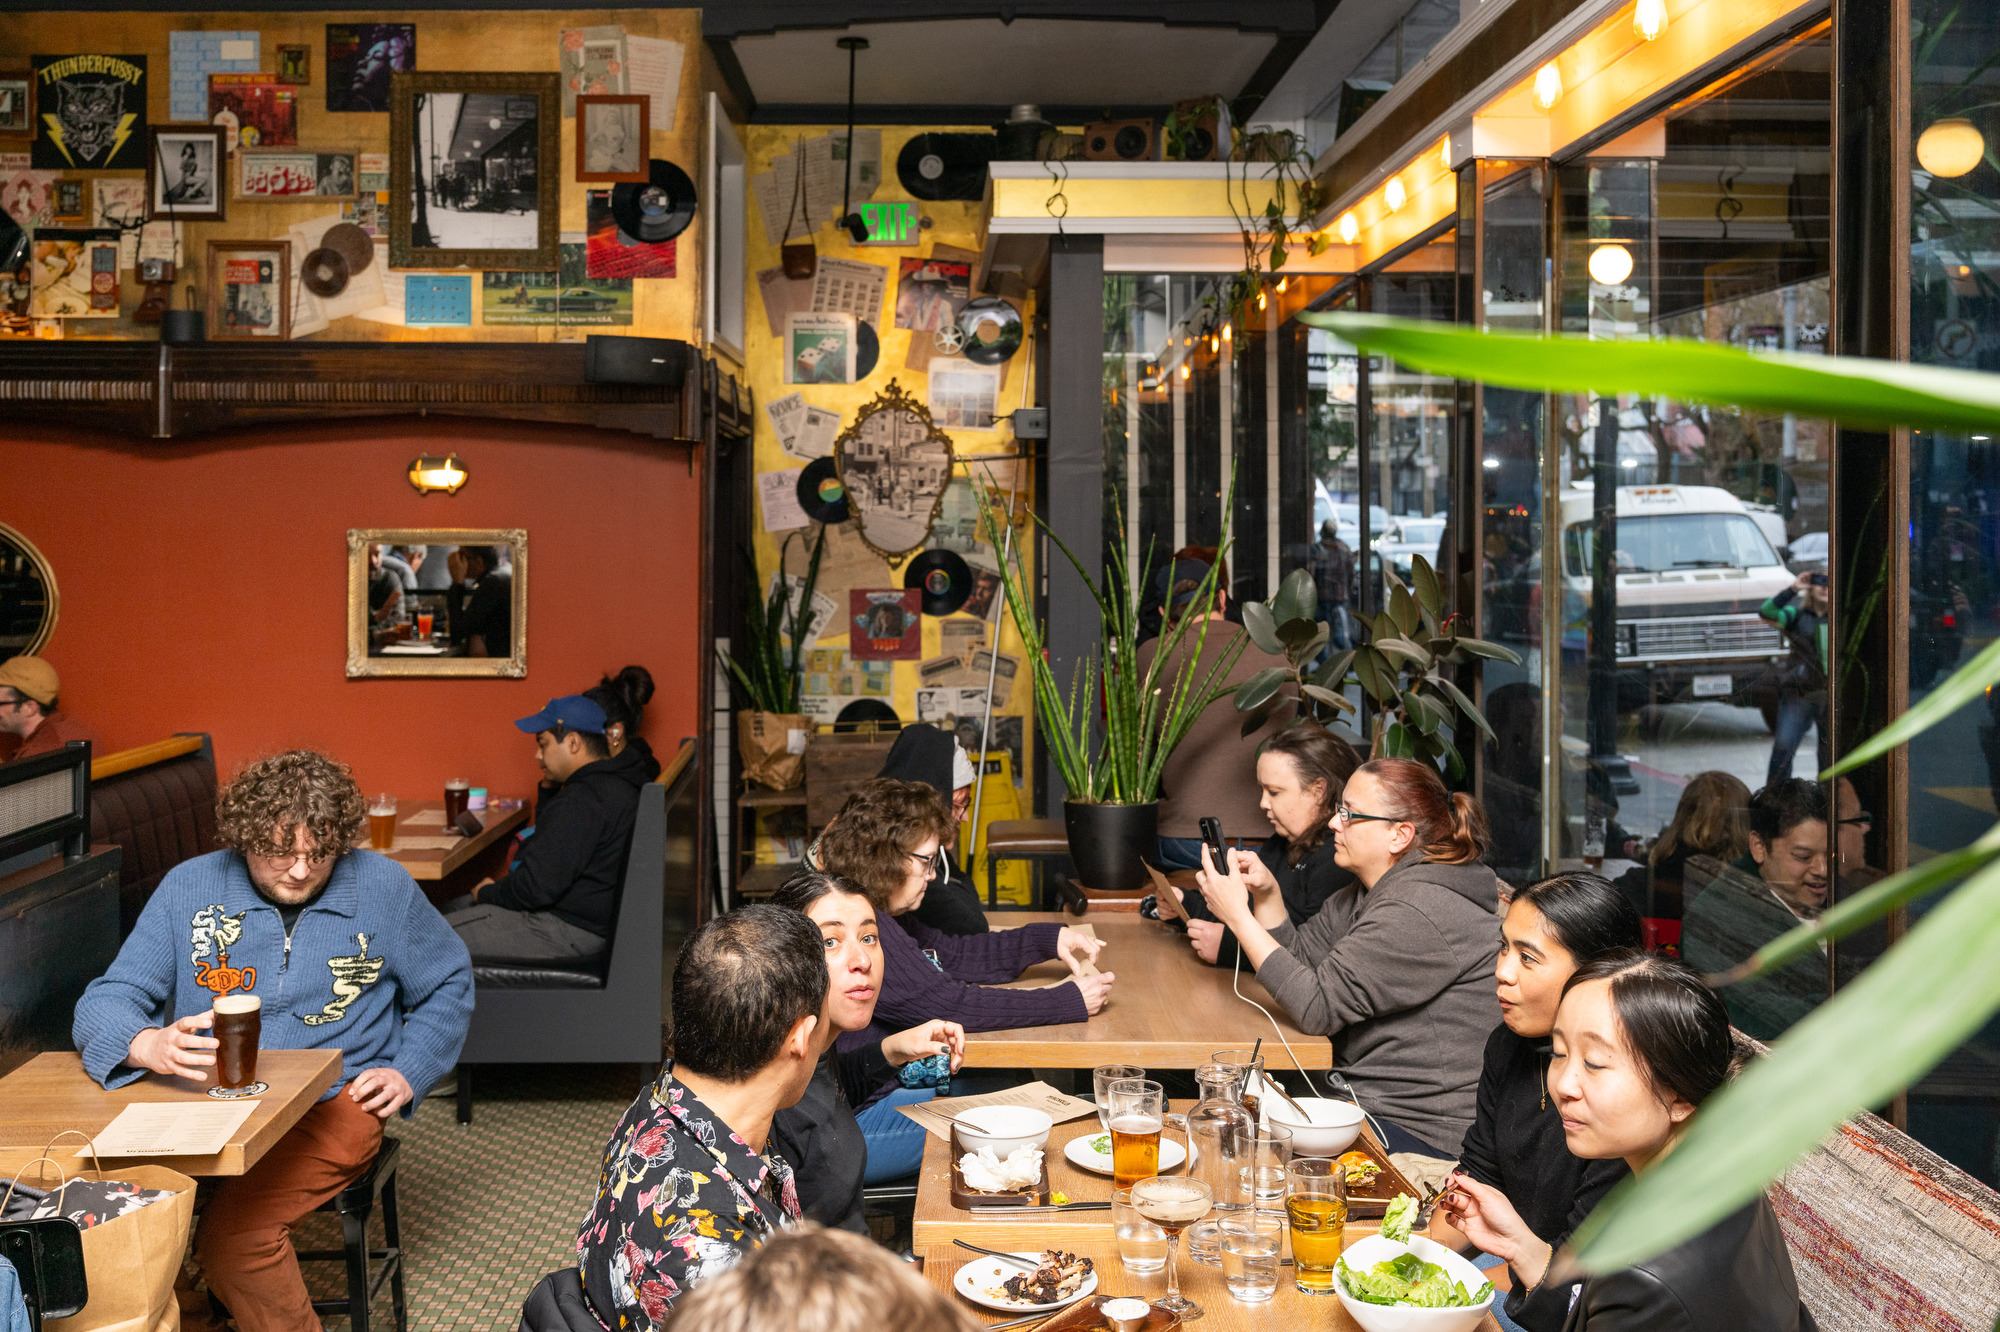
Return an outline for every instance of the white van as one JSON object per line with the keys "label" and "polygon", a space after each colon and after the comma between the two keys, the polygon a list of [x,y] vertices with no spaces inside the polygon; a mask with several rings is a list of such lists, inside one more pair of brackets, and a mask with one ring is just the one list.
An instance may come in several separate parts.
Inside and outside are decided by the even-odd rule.
{"label": "white van", "polygon": [[[1764,601],[1792,584],[1794,578],[1745,504],[1725,490],[1705,485],[1620,486],[1616,493],[1617,659],[1621,708],[1674,701],[1725,699],[1748,704],[1750,691],[1789,651],[1780,629],[1757,614]],[[1563,500],[1565,582],[1569,591],[1566,645],[1582,646],[1592,591],[1593,496],[1587,486],[1572,490]]]}

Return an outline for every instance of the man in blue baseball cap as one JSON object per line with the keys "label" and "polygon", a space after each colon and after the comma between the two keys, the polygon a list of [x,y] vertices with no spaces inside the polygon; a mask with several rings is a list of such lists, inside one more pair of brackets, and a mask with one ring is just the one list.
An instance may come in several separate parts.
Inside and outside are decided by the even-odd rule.
{"label": "man in blue baseball cap", "polygon": [[607,719],[600,705],[585,696],[554,697],[542,711],[514,724],[535,737],[538,763],[557,790],[542,799],[535,826],[506,874],[480,883],[469,896],[452,902],[446,918],[466,945],[475,963],[575,962],[602,955],[616,914],[640,791],[647,778],[641,748],[629,746],[614,758],[606,741]]}

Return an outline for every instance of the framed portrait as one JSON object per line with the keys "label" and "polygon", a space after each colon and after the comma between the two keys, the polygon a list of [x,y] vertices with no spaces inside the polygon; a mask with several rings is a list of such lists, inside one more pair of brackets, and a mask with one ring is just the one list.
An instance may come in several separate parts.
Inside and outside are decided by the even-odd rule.
{"label": "framed portrait", "polygon": [[416,29],[413,23],[330,23],[326,25],[326,110],[342,112],[385,112],[389,110],[392,75],[415,70]]}
{"label": "framed portrait", "polygon": [[389,230],[390,264],[399,268],[470,268],[542,272],[559,268],[559,80],[556,74],[415,72],[392,75]]}
{"label": "framed portrait", "polygon": [[150,127],[150,146],[146,166],[147,220],[192,221],[221,221],[225,219],[226,128],[207,124],[169,124]]}
{"label": "framed portrait", "polygon": [[283,341],[290,337],[291,307],[291,244],[287,241],[209,241],[207,247],[207,335],[212,339]]}
{"label": "framed portrait", "polygon": [[81,178],[62,178],[51,183],[49,198],[53,218],[58,225],[85,226],[90,220],[90,199],[89,182]]}
{"label": "framed portrait", "polygon": [[576,179],[580,182],[642,182],[649,179],[650,98],[643,96],[609,95],[579,95],[576,99],[575,133]]}
{"label": "framed portrait", "polygon": [[351,200],[357,197],[357,154],[353,152],[321,152],[294,149],[264,150],[244,150],[239,153],[237,199],[269,202],[331,200]]}
{"label": "framed portrait", "polygon": [[275,77],[276,82],[292,85],[308,85],[311,81],[311,46],[302,44],[294,45],[278,45],[277,67]]}
{"label": "framed portrait", "polygon": [[353,678],[395,676],[521,678],[526,674],[527,539],[525,529],[352,529],[348,531],[347,676]]}
{"label": "framed portrait", "polygon": [[30,70],[23,68],[0,69],[0,136],[32,137],[35,130],[35,116],[34,79]]}

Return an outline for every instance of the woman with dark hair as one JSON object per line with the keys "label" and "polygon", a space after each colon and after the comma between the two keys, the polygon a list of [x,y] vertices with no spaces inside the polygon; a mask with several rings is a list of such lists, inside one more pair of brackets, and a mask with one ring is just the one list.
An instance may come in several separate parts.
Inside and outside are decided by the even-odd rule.
{"label": "woman with dark hair", "polygon": [[[1301,723],[1279,732],[1266,743],[1255,764],[1261,809],[1275,833],[1257,848],[1257,861],[1246,876],[1254,892],[1278,891],[1292,926],[1303,925],[1338,891],[1355,883],[1352,872],[1336,863],[1336,843],[1331,834],[1331,820],[1347,780],[1360,762],[1352,747],[1320,726]],[[1239,950],[1234,935],[1217,921],[1200,894],[1183,894],[1182,907],[1190,918],[1188,936],[1198,955],[1211,964],[1234,967]]]}
{"label": "woman with dark hair", "polygon": [[[1571,1154],[1591,1161],[1617,1160],[1640,1175],[1675,1144],[1702,1103],[1732,1075],[1735,1054],[1727,1011],[1719,998],[1686,965],[1657,955],[1625,950],[1582,966],[1568,979],[1557,1011],[1548,1086]],[[1460,1228],[1483,1249],[1506,1259],[1516,1273],[1537,1278],[1521,1300],[1524,1326],[1557,1326],[1568,1332],[1814,1332],[1816,1325],[1799,1298],[1796,1279],[1776,1216],[1763,1196],[1696,1236],[1637,1266],[1575,1283],[1545,1280],[1550,1250],[1497,1191],[1466,1187],[1462,1180],[1450,1201]]]}
{"label": "woman with dark hair", "polygon": [[[1549,1039],[1565,983],[1582,965],[1641,946],[1644,928],[1638,912],[1617,888],[1595,874],[1569,873],[1540,880],[1517,892],[1502,922],[1502,943],[1494,971],[1503,1022],[1488,1037],[1473,1124],[1464,1137],[1450,1198],[1499,1196],[1520,1216],[1526,1232],[1544,1240],[1525,1259],[1560,1245],[1627,1170],[1621,1160],[1583,1161],[1569,1153],[1560,1116],[1547,1095]],[[1517,1267],[1505,1311],[1494,1311],[1505,1331],[1557,1332],[1562,1322],[1523,1322],[1525,1292],[1541,1278],[1542,1269]],[[1459,1210],[1448,1201],[1431,1234],[1445,1244],[1463,1237],[1441,1232]]]}
{"label": "woman with dark hair", "polygon": [[597,685],[585,691],[583,696],[598,704],[605,714],[607,723],[605,737],[611,756],[615,757],[629,746],[640,750],[648,781],[657,778],[662,768],[647,741],[639,734],[644,706],[654,694],[654,682],[648,670],[642,666],[629,665],[616,674],[601,677]]}
{"label": "woman with dark hair", "polygon": [[1448,793],[1435,769],[1414,760],[1393,758],[1365,762],[1348,779],[1331,819],[1338,862],[1357,882],[1332,894],[1306,923],[1294,926],[1275,881],[1255,877],[1261,864],[1251,852],[1232,850],[1226,868],[1205,861],[1199,880],[1210,911],[1235,934],[1260,981],[1303,1029],[1332,1037],[1335,1068],[1348,1079],[1360,1104],[1380,1119],[1389,1149],[1445,1158],[1472,1125],[1483,1045],[1498,1013],[1489,976],[1500,938],[1497,919],[1498,879],[1480,860],[1487,842],[1484,814],[1468,795]]}
{"label": "woman with dark hair", "polygon": [[975,771],[953,735],[926,723],[902,728],[876,776],[924,783],[950,805],[953,831],[941,847],[939,867],[915,913],[921,923],[950,935],[983,934],[990,929],[977,893],[965,871],[956,862],[952,852],[959,830],[969,815]]}
{"label": "woman with dark hair", "polygon": [[[908,1175],[920,1166],[924,1129],[896,1111],[894,1106],[930,1099],[934,1091],[908,1093],[895,1089],[900,1068],[927,1058],[944,1055],[950,1072],[962,1063],[964,1030],[958,1023],[932,1020],[853,1048],[823,1053],[802,1099],[774,1116],[770,1143],[792,1163],[801,1211],[810,1220],[866,1234],[862,1198],[863,1187]],[[857,886],[829,873],[806,871],[793,875],[772,896],[770,904],[805,913],[819,928],[826,946],[829,981],[824,1018],[837,1034],[860,1032],[871,1025],[883,975],[883,950],[874,908]]]}

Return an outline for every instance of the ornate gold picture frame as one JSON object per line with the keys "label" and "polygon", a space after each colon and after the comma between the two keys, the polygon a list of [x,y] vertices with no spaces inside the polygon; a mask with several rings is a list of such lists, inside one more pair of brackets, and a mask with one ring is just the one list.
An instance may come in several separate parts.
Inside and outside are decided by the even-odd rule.
{"label": "ornate gold picture frame", "polygon": [[893,562],[922,549],[929,537],[953,474],[955,451],[951,438],[938,428],[926,406],[906,393],[893,378],[881,394],[865,406],[834,442],[834,461],[858,532],[868,547]]}
{"label": "ornate gold picture frame", "polygon": [[526,675],[527,535],[524,529],[349,529],[346,675],[350,678],[390,677],[521,678]]}

